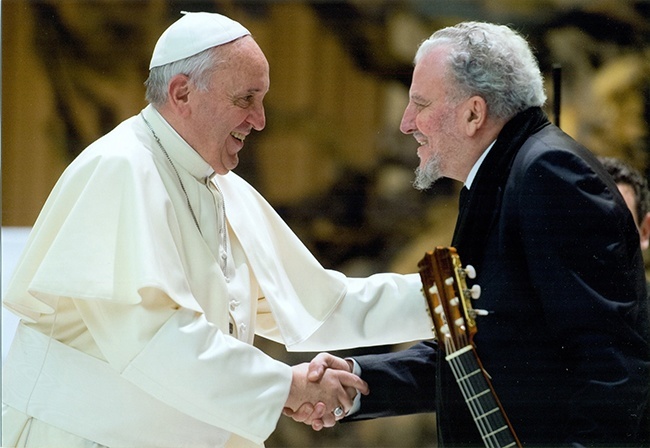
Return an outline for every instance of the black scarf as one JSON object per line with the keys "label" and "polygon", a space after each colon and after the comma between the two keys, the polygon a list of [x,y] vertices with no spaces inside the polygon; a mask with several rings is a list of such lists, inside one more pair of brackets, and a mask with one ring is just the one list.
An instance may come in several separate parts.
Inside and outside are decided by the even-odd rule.
{"label": "black scarf", "polygon": [[459,214],[452,240],[452,244],[457,250],[463,264],[472,264],[476,267],[482,260],[488,236],[498,214],[505,185],[509,175],[512,164],[520,148],[529,137],[551,123],[540,107],[532,107],[516,115],[505,125],[499,134],[496,141],[480,167],[469,191],[464,194],[459,209]]}

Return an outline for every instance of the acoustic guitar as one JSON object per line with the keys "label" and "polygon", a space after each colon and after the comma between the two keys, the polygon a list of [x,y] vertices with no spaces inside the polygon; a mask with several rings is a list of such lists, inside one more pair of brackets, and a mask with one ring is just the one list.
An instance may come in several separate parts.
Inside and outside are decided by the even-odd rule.
{"label": "acoustic guitar", "polygon": [[471,299],[480,296],[480,288],[477,284],[468,289],[466,278],[475,278],[475,270],[470,266],[463,268],[458,253],[454,247],[438,247],[433,251],[428,251],[418,265],[424,293],[427,300],[439,347],[444,350],[445,356],[486,447],[491,448],[522,447],[492,386],[489,376],[482,366],[474,346],[473,337],[477,333],[476,316],[488,314],[484,310],[473,309]]}

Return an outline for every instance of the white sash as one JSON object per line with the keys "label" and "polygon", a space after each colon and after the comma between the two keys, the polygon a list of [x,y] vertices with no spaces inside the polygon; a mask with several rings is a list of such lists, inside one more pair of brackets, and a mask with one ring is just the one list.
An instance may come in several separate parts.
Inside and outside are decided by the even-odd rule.
{"label": "white sash", "polygon": [[[89,440],[112,447],[167,447],[171,448],[220,447],[227,446],[231,433],[188,416],[157,400],[123,378],[106,363],[67,346],[20,323],[3,369],[3,401],[8,405],[37,419]],[[245,445],[258,446],[249,441]]]}

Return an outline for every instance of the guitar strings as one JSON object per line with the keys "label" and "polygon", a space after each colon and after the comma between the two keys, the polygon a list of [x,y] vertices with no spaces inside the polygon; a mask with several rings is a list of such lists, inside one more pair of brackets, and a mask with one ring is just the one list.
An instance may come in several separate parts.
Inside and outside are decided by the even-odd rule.
{"label": "guitar strings", "polygon": [[467,381],[472,378],[468,373],[474,369],[467,369],[459,355],[454,357],[449,359],[450,365],[461,391],[465,401],[469,408],[473,418],[487,446],[491,448],[495,446],[487,435],[490,431],[486,421],[480,417],[486,413],[480,402],[475,400],[477,393],[472,384]]}
{"label": "guitar strings", "polygon": [[462,352],[447,358],[458,383],[464,398],[470,409],[474,420],[485,443],[488,448],[501,448],[517,446],[515,441],[497,403],[478,363],[470,346]]}

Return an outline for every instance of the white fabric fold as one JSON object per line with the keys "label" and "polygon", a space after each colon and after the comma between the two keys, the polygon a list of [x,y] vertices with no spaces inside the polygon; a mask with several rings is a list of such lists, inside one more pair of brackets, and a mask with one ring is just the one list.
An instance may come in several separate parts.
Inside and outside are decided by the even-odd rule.
{"label": "white fabric fold", "polygon": [[[52,313],[55,297],[108,300],[131,304],[139,303],[141,288],[159,288],[182,307],[203,313],[224,332],[228,330],[228,301],[227,284],[219,266],[194,223],[175,174],[163,154],[157,153],[153,138],[140,117],[134,117],[89,147],[65,172],[55,187],[38,218],[5,296],[4,305],[30,321],[36,321],[40,313]],[[286,344],[290,345],[307,338],[334,309],[345,293],[344,277],[338,273],[324,270],[272,208],[251,186],[234,173],[218,177],[218,185],[225,196],[228,220],[241,242],[261,289],[269,302]],[[211,194],[195,176],[209,172],[209,166],[201,168],[184,154],[196,154],[162,119],[150,105],[144,112],[174,160],[193,204],[200,204],[199,194]]]}
{"label": "white fabric fold", "polygon": [[[157,400],[130,382],[123,379],[105,363],[86,355],[21,324],[18,329],[3,371],[3,382],[12,386],[3,388],[3,402],[18,410],[71,433],[110,447],[148,447],[191,448],[225,446],[230,436],[229,432],[194,418]],[[174,425],[171,431],[169,425]]]}
{"label": "white fabric fold", "polygon": [[[149,105],[140,115],[127,120],[85,150],[64,172],[39,216],[3,298],[4,305],[45,333],[59,301],[68,305],[62,336],[73,329],[87,329],[80,341],[93,341],[76,350],[44,335],[34,337],[42,347],[6,359],[10,375],[5,378],[5,392],[13,407],[48,422],[68,421],[64,430],[113,447],[143,437],[139,427],[123,423],[117,409],[155,415],[169,408],[151,428],[163,427],[185,419],[207,425],[206,434],[235,433],[229,440],[236,446],[260,442],[274,430],[291,382],[290,368],[251,346],[253,332],[285,344],[289,350],[322,351],[411,341],[433,337],[418,275],[379,274],[366,279],[351,279],[338,272],[324,269],[261,195],[235,173],[211,177],[223,198],[232,242],[229,279],[205,239],[215,246],[216,219],[211,225],[206,204],[214,209],[215,199],[206,182],[214,171]],[[91,412],[86,399],[73,392],[81,384],[106,403]],[[175,165],[161,151],[143,117],[149,122]],[[205,228],[198,229],[188,206],[188,200]],[[92,431],[78,432],[86,419],[93,420]],[[121,440],[116,443],[106,436],[119,427]],[[65,402],[64,395],[74,394],[79,403]],[[37,371],[38,359],[50,370]],[[29,378],[33,386],[27,391],[23,378]],[[187,442],[203,440],[203,432]],[[222,446],[220,434],[214,446]],[[131,397],[122,403],[122,394]]]}

